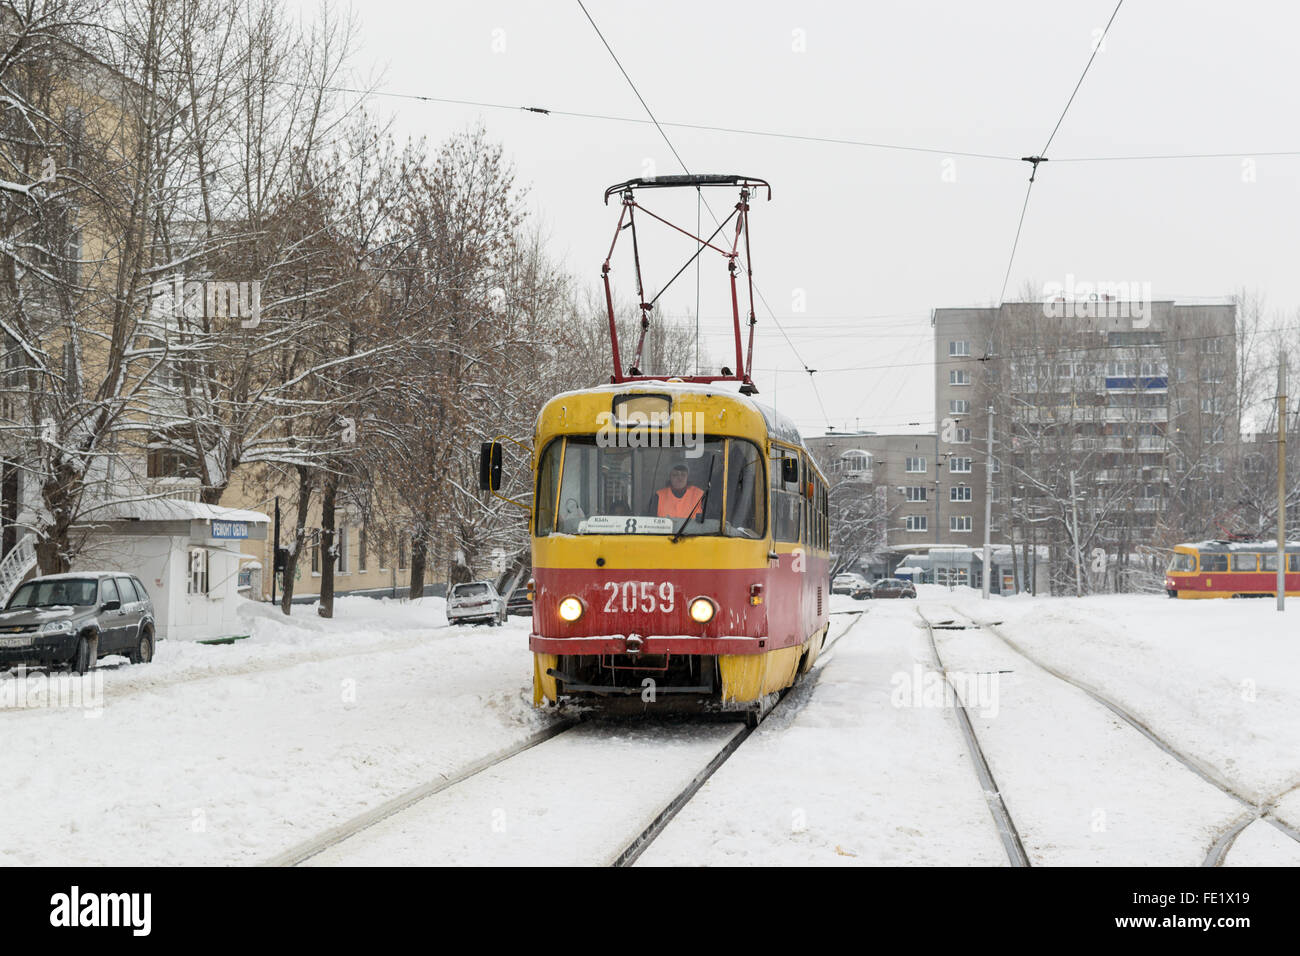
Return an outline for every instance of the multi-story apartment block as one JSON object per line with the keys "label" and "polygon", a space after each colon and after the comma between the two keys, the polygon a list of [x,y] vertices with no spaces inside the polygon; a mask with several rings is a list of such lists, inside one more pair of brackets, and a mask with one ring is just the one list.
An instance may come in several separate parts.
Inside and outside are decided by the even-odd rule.
{"label": "multi-story apartment block", "polygon": [[[830,433],[808,439],[836,484],[857,482],[875,494],[883,532],[870,571],[888,575],[904,562],[923,580],[980,585],[990,471],[993,590],[1047,588],[1048,567],[1072,566],[1072,528],[1079,527],[1080,555],[1091,567],[1125,563],[1141,547],[1170,545],[1168,538],[1213,531],[1215,516],[1231,510],[1223,477],[1240,458],[1235,447],[1241,416],[1237,395],[1236,306],[1230,303],[1183,305],[1172,301],[1005,302],[1001,307],[936,309],[932,319],[935,336],[935,431],[922,434]],[[993,423],[992,457],[988,450],[990,409]]]}
{"label": "multi-story apartment block", "polygon": [[[1236,392],[1235,305],[1183,305],[1170,301],[1132,302],[1106,300],[1006,303],[996,308],[937,309],[933,316],[936,367],[935,394],[939,457],[954,484],[960,475],[969,479],[969,491],[951,489],[969,505],[969,522],[958,515],[944,532],[946,544],[983,542],[987,468],[994,470],[991,539],[998,544],[1060,547],[1060,536],[1046,535],[1047,525],[1077,520],[1090,546],[1124,559],[1137,545],[1157,543],[1164,533],[1183,533],[1189,515],[1221,508],[1222,483],[1207,479],[1222,472],[1241,421]],[[986,460],[990,409],[993,413],[994,449],[991,462]]]}

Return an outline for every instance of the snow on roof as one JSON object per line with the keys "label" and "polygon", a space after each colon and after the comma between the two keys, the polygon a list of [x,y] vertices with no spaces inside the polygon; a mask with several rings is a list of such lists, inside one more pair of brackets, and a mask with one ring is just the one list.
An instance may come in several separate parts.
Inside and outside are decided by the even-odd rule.
{"label": "snow on roof", "polygon": [[60,580],[74,580],[97,579],[105,577],[121,577],[130,576],[131,572],[115,571],[88,571],[78,571],[47,575],[39,575],[29,580],[49,581]]}
{"label": "snow on roof", "polygon": [[159,497],[137,500],[121,500],[109,503],[95,514],[96,518],[157,521],[198,520],[208,521],[212,520],[237,521],[256,523],[270,523],[270,518],[265,514],[250,510],[231,508],[174,498]]}
{"label": "snow on roof", "polygon": [[[1241,551],[1246,552],[1276,552],[1276,540],[1248,541],[1235,541],[1215,540],[1211,539],[1199,542],[1184,543],[1177,546],[1215,553]],[[1300,551],[1300,542],[1290,541],[1286,543],[1286,552]]]}

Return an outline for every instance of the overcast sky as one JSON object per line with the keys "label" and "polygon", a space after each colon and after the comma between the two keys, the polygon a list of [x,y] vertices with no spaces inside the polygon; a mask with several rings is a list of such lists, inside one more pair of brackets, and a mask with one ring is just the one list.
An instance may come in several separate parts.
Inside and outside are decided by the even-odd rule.
{"label": "overcast sky", "polygon": [[[931,148],[936,154],[664,127],[691,172],[743,173],[770,180],[774,198],[752,209],[753,259],[757,284],[794,345],[788,344],[760,303],[754,374],[762,395],[814,435],[828,422],[884,429],[934,418],[930,309],[997,302],[1030,171],[1019,159],[1042,149],[1115,6],[1114,0],[1059,2],[726,3],[585,1],[588,10],[659,121]],[[1264,152],[1300,150],[1296,43],[1300,8],[1291,3],[1126,0],[1048,152],[1033,190],[1006,294],[1074,280],[1149,283],[1154,299],[1219,298],[1242,288],[1262,292],[1288,325],[1300,322],[1297,211],[1300,206],[1300,155],[1269,157]],[[575,0],[422,3],[373,0],[356,8],[362,37],[356,66],[388,92],[643,119],[646,113]],[[513,160],[558,258],[595,284],[618,209],[601,205],[604,187],[631,177],[683,171],[653,125],[382,97],[373,104],[401,136],[425,136],[433,143],[481,121]],[[705,262],[702,313],[709,348],[730,365],[730,316],[722,260]],[[657,287],[679,267],[681,247],[641,232],[647,286]],[[645,193],[646,206],[694,221],[694,194]],[[1074,158],[1223,152],[1224,158],[1067,162]],[[678,313],[695,308],[693,273],[666,306]],[[707,194],[720,217],[735,200],[729,189]],[[629,261],[615,260],[616,276],[631,297]],[[816,368],[824,414],[801,363]]]}

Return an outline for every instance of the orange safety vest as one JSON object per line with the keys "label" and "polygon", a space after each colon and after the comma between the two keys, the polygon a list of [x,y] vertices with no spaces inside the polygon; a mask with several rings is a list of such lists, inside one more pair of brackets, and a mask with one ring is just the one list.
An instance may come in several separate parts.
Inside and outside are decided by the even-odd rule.
{"label": "orange safety vest", "polygon": [[688,486],[680,498],[673,494],[671,487],[660,489],[657,493],[658,500],[657,513],[658,517],[684,518],[695,515],[700,513],[700,506],[704,492],[696,486]]}

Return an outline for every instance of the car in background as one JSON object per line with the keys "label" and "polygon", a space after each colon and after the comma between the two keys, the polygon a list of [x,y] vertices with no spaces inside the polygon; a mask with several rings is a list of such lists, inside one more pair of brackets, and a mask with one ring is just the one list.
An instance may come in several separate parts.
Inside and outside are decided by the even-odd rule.
{"label": "car in background", "polygon": [[478,581],[454,585],[447,598],[447,616],[449,624],[484,623],[494,626],[505,623],[507,615],[506,602],[497,591],[493,582]]}
{"label": "car in background", "polygon": [[868,582],[861,574],[853,572],[845,572],[835,576],[832,582],[831,594],[845,594],[854,595],[858,592],[868,587]]}
{"label": "car in background", "polygon": [[508,615],[532,617],[533,607],[527,587],[514,588],[507,600],[506,605]]}
{"label": "car in background", "polygon": [[0,615],[0,668],[21,665],[65,667],[80,675],[93,668],[100,657],[123,654],[133,663],[148,663],[153,657],[155,641],[155,610],[146,589],[135,576],[119,572],[77,572],[35,578],[18,585]]}
{"label": "car in background", "polygon": [[917,592],[911,581],[897,578],[884,578],[873,583],[870,587],[870,598],[875,599],[904,598],[917,598]]}

